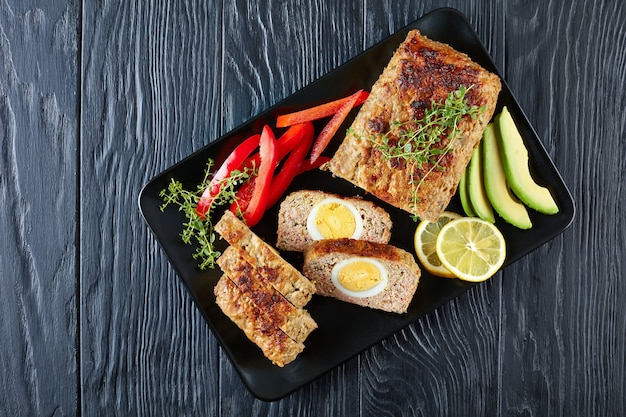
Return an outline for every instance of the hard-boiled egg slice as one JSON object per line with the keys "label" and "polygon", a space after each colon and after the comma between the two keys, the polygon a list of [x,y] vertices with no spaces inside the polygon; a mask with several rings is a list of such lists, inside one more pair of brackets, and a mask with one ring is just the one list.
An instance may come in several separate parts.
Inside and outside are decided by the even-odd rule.
{"label": "hard-boiled egg slice", "polygon": [[386,269],[383,264],[375,259],[364,257],[352,257],[339,262],[332,268],[332,281],[336,288],[347,295],[360,298],[370,297],[379,293],[386,287],[388,280],[388,274]]}
{"label": "hard-boiled egg slice", "polygon": [[363,221],[358,211],[354,205],[346,201],[336,198],[331,197],[325,199],[314,205],[307,219],[307,229],[311,237],[315,240],[327,239],[348,238],[359,239],[363,232]]}

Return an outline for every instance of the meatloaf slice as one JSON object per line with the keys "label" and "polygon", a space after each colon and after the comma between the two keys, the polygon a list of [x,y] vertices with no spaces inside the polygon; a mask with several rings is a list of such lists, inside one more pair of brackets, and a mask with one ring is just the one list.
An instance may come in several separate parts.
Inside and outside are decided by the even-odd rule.
{"label": "meatloaf slice", "polygon": [[271,321],[291,338],[298,342],[303,342],[317,326],[315,322],[306,310],[294,306],[272,286],[264,274],[265,268],[256,268],[246,261],[243,254],[233,246],[229,246],[220,257],[217,262],[223,272],[227,275],[258,309],[262,310]]}
{"label": "meatloaf slice", "polygon": [[[499,77],[485,70],[466,55],[455,50],[448,45],[428,39],[417,30],[412,30],[398,47],[390,61],[372,88],[368,98],[360,110],[334,156],[323,168],[367,191],[387,202],[423,219],[435,221],[446,208],[455,192],[462,173],[470,159],[472,152],[479,142],[485,127],[493,115],[501,85]],[[484,110],[475,118],[465,114],[457,126],[462,132],[456,140],[448,140],[449,130],[440,136],[439,149],[451,148],[438,162],[408,163],[403,158],[383,156],[380,145],[397,143],[401,135],[418,129],[427,109],[431,108],[434,103],[443,103],[452,92],[460,91],[461,87],[468,89],[465,96],[468,106],[475,106]]]}
{"label": "meatloaf slice", "polygon": [[[405,313],[417,288],[421,272],[412,255],[405,251],[392,245],[351,239],[335,239],[331,240],[321,240],[313,242],[304,253],[303,273],[316,283],[317,294],[336,298],[340,300],[371,308],[397,313]],[[377,294],[367,297],[356,297],[345,293],[333,283],[332,275],[333,269],[338,263],[351,258],[366,258],[373,259],[381,263],[387,272],[388,278],[385,288]]]}
{"label": "meatloaf slice", "polygon": [[248,228],[246,224],[231,212],[227,210],[213,229],[220,234],[229,244],[240,249],[246,260],[250,263],[266,270],[268,279],[272,286],[296,307],[301,308],[305,306],[315,292],[315,285],[305,277],[294,267],[280,256],[279,252],[264,241]]}
{"label": "meatloaf slice", "polygon": [[370,201],[354,197],[344,197],[336,194],[313,190],[301,190],[289,194],[281,204],[278,216],[277,237],[277,247],[283,250],[303,252],[314,239],[307,229],[308,216],[315,205],[327,198],[339,199],[353,205],[358,212],[362,220],[363,228],[362,234],[357,238],[386,244],[389,240],[391,235],[392,222],[388,213]]}
{"label": "meatloaf slice", "polygon": [[295,341],[288,336],[269,319],[266,314],[255,306],[226,275],[222,275],[214,289],[217,304],[226,315],[245,333],[246,337],[258,346],[266,357],[274,364],[281,367],[293,361],[304,348],[303,344]]}

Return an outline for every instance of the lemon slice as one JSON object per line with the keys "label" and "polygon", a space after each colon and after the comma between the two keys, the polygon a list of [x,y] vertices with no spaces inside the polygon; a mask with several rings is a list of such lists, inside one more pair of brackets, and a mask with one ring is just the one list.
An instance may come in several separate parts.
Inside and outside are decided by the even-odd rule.
{"label": "lemon slice", "polygon": [[472,217],[465,217],[460,219],[456,219],[443,226],[436,241],[436,252],[445,268],[452,272],[455,276],[463,280],[475,282],[484,281],[497,272],[504,262],[506,255],[506,249],[504,237],[496,226],[478,218]]}
{"label": "lemon slice", "polygon": [[452,220],[461,218],[461,215],[449,211],[445,211],[436,222],[431,222],[425,219],[419,223],[414,235],[414,244],[417,257],[425,269],[432,274],[437,276],[451,278],[456,276],[443,266],[436,252],[436,245],[437,237],[442,227],[447,224]]}

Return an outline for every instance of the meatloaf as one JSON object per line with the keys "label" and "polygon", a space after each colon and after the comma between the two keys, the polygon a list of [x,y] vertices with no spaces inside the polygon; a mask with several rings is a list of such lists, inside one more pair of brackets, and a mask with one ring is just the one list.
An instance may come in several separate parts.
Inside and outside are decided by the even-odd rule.
{"label": "meatloaf", "polygon": [[246,225],[230,211],[226,211],[214,228],[229,244],[239,249],[249,263],[263,268],[264,272],[272,286],[296,307],[301,308],[305,306],[315,292],[315,285],[294,267],[281,257],[277,250],[272,247],[251,231]]}
{"label": "meatloaf", "polygon": [[303,252],[310,243],[315,239],[309,232],[307,228],[307,220],[314,206],[326,199],[337,199],[350,204],[358,211],[363,226],[361,234],[355,238],[383,243],[387,243],[391,235],[392,222],[388,213],[370,201],[355,197],[344,197],[336,194],[313,190],[301,190],[289,194],[281,204],[278,216],[277,237],[277,247],[283,250]]}
{"label": "meatloaf", "polygon": [[220,257],[217,262],[222,270],[237,286],[242,293],[246,295],[256,308],[261,309],[273,323],[291,338],[298,342],[303,342],[312,331],[317,328],[317,324],[311,317],[306,310],[295,307],[270,284],[264,268],[256,268],[245,260],[245,256],[233,246],[229,246]]}
{"label": "meatloaf", "polygon": [[[372,88],[368,98],[360,110],[334,156],[323,168],[367,191],[381,199],[422,219],[435,221],[446,208],[455,192],[462,173],[470,159],[472,152],[479,142],[485,127],[493,115],[501,85],[499,77],[487,71],[464,54],[443,43],[428,39],[417,30],[412,30],[398,47],[390,61]],[[394,156],[383,156],[381,145],[397,143],[402,134],[412,130],[417,130],[427,111],[433,107],[433,103],[444,103],[449,94],[466,88],[467,105],[482,109],[476,118],[464,115],[458,124],[461,134],[450,139],[449,130],[440,135],[438,149],[448,149],[439,161],[416,164]]]}
{"label": "meatloaf", "polygon": [[305,345],[292,339],[272,322],[270,318],[253,304],[226,275],[223,275],[214,288],[217,306],[243,331],[247,338],[257,345],[268,359],[277,366],[282,367],[291,362],[303,351]]}
{"label": "meatloaf", "polygon": [[[303,274],[315,281],[317,294],[334,298],[366,307],[397,313],[405,313],[417,288],[421,272],[412,255],[405,251],[392,245],[351,239],[315,240],[304,253]],[[373,259],[382,264],[387,273],[387,283],[381,291],[374,295],[366,297],[353,296],[341,290],[332,280],[333,270],[337,264],[350,258]]]}

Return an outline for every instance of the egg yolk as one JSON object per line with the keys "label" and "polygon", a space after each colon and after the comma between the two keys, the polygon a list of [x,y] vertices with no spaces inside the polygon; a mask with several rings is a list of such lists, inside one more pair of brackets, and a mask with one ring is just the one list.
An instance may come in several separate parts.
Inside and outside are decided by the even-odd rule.
{"label": "egg yolk", "polygon": [[319,207],[315,221],[315,224],[320,233],[327,239],[333,239],[351,237],[356,229],[356,221],[352,212],[349,208],[344,205],[337,203],[327,203],[329,204],[324,204]]}
{"label": "egg yolk", "polygon": [[356,261],[347,264],[338,271],[337,279],[343,287],[350,291],[359,292],[369,290],[378,284],[382,279],[379,269],[372,263],[364,261]]}

